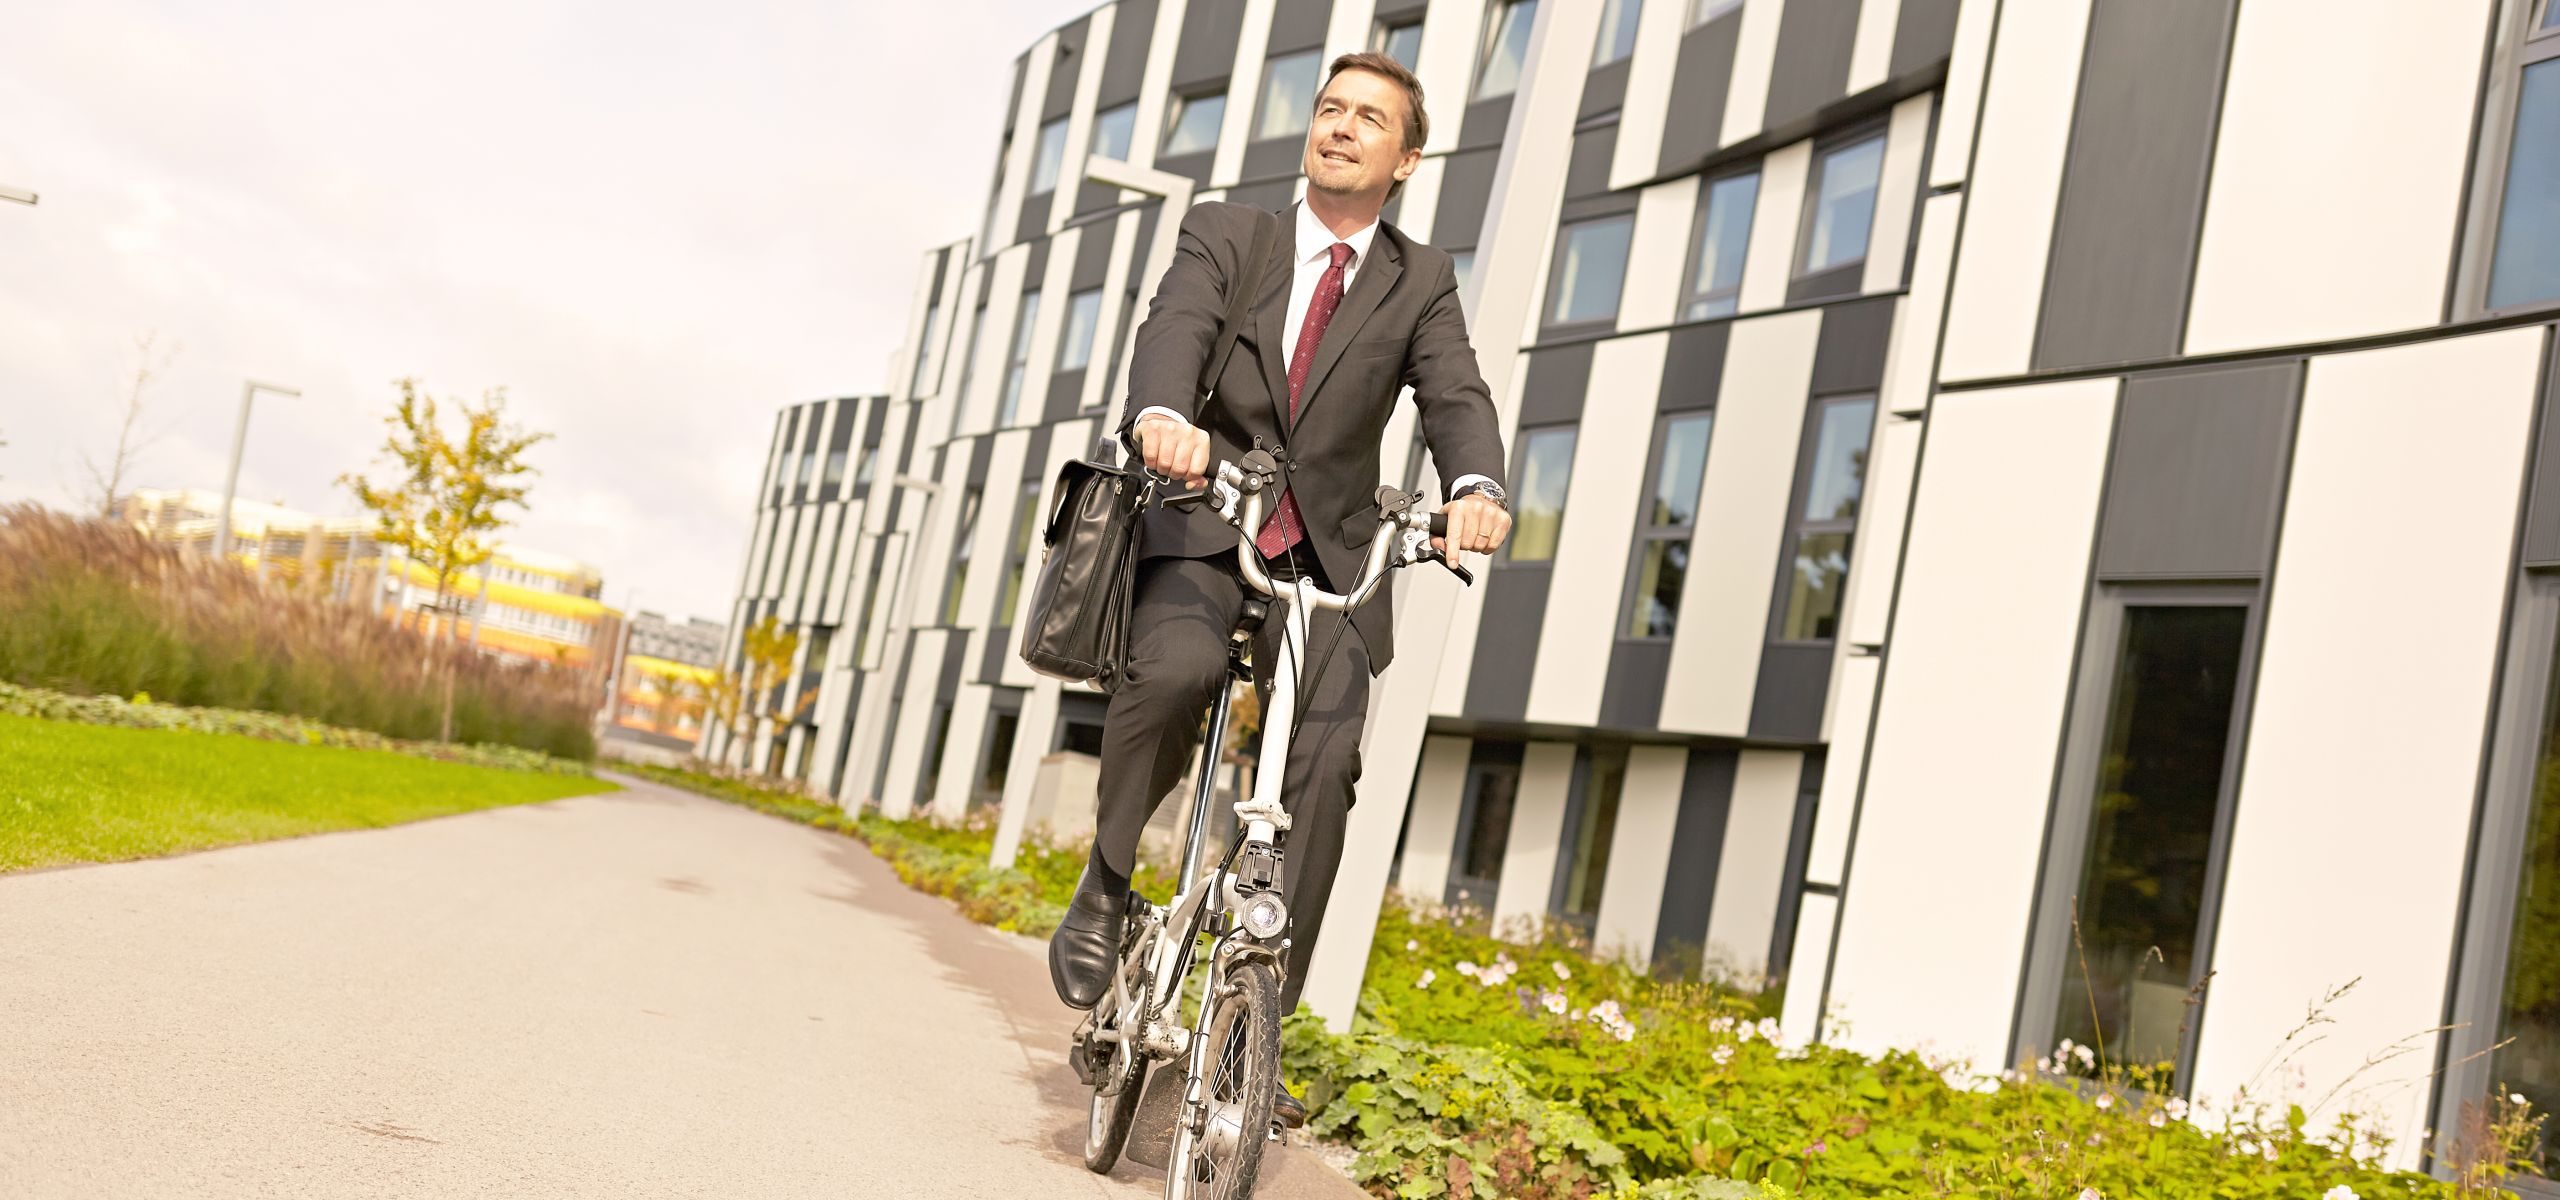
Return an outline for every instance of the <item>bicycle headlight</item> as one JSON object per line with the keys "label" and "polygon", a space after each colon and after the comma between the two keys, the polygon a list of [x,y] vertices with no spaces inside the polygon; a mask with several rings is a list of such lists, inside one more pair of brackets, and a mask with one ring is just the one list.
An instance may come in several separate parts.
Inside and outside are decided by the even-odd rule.
{"label": "bicycle headlight", "polygon": [[1250,934],[1258,939],[1268,940],[1278,935],[1287,924],[1286,908],[1277,896],[1265,893],[1252,896],[1245,904],[1240,915],[1241,923]]}

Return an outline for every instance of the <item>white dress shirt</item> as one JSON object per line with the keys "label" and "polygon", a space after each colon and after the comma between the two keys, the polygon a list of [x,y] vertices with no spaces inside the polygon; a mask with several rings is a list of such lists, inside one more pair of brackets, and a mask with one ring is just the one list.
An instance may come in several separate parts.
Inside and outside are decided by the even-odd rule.
{"label": "white dress shirt", "polygon": [[[1375,221],[1338,240],[1303,202],[1296,206],[1293,274],[1281,345],[1294,355],[1306,315],[1322,277],[1330,265],[1332,246],[1338,241],[1349,245],[1353,252],[1345,267],[1343,286],[1346,296],[1366,259],[1378,227]],[[1453,495],[1488,478],[1479,474],[1467,474],[1454,481],[1447,491]],[[1149,406],[1141,411],[1140,418],[1158,414],[1188,425],[1182,414],[1162,406]]]}

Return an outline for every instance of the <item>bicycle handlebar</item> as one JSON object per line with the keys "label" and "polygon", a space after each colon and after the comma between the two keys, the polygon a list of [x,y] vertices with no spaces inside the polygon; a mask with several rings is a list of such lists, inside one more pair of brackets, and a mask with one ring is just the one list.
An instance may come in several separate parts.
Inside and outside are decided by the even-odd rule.
{"label": "bicycle handlebar", "polygon": [[[1473,573],[1430,545],[1431,538],[1446,537],[1445,513],[1417,509],[1421,496],[1382,486],[1379,493],[1380,525],[1356,583],[1344,593],[1329,592],[1304,581],[1285,586],[1270,579],[1254,543],[1281,471],[1268,451],[1257,450],[1245,456],[1244,462],[1220,461],[1212,471],[1205,490],[1162,498],[1160,502],[1177,508],[1207,505],[1238,532],[1240,573],[1250,585],[1267,595],[1278,595],[1283,586],[1313,609],[1353,610],[1370,601],[1391,570],[1425,561],[1437,561],[1471,586]],[[1159,481],[1166,478],[1149,470]]]}

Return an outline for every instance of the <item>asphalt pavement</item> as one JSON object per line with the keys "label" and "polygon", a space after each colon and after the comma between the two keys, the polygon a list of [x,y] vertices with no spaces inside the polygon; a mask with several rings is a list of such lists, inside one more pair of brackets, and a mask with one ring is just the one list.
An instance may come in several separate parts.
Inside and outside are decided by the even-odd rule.
{"label": "asphalt pavement", "polygon": [[[1064,1062],[1069,1015],[1050,991],[1038,943],[966,923],[945,902],[908,890],[860,843],[651,784],[624,792],[151,861],[0,876],[0,1197],[1131,1197],[1161,1194],[1161,1175],[1131,1161],[1098,1178],[1080,1163],[1085,1095]],[[1274,1146],[1260,1198],[1337,1200],[1362,1194],[1306,1150]]]}

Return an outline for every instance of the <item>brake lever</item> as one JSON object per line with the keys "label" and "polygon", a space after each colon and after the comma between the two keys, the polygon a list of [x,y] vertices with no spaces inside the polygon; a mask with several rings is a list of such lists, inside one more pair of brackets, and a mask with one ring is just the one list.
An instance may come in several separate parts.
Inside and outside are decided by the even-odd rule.
{"label": "brake lever", "polygon": [[1158,502],[1163,508],[1182,510],[1194,509],[1210,499],[1210,491],[1206,488],[1180,493],[1159,495]]}

